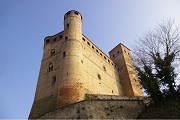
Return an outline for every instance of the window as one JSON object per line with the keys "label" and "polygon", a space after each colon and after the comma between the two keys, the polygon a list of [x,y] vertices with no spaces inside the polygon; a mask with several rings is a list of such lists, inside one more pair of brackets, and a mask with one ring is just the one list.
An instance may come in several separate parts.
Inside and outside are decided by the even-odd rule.
{"label": "window", "polygon": [[106,71],[106,67],[104,65],[103,67],[104,71]]}
{"label": "window", "polygon": [[63,54],[63,59],[66,55],[66,51],[64,51]]}
{"label": "window", "polygon": [[126,53],[125,49],[124,52]]}
{"label": "window", "polygon": [[105,55],[104,58],[105,59],[106,59]]}
{"label": "window", "polygon": [[68,37],[66,35],[65,40],[68,40]]}
{"label": "window", "polygon": [[55,49],[52,49],[51,52],[51,56],[55,55]]}
{"label": "window", "polygon": [[94,46],[91,47],[94,49]]}
{"label": "window", "polygon": [[96,52],[100,52],[97,50],[96,48]]}
{"label": "window", "polygon": [[54,71],[53,70],[53,66],[51,62],[49,65],[48,72]]}
{"label": "window", "polygon": [[91,45],[89,44],[91,43],[87,42],[88,45]]}
{"label": "window", "polygon": [[110,63],[110,60],[107,61]]}
{"label": "window", "polygon": [[102,56],[102,53],[99,54]]}
{"label": "window", "polygon": [[114,53],[113,55],[113,59],[115,57]]}
{"label": "window", "polygon": [[52,85],[54,85],[56,81],[56,76],[53,76],[52,79]]}
{"label": "window", "polygon": [[83,41],[85,41],[85,38],[82,38]]}
{"label": "window", "polygon": [[69,26],[69,22],[67,25],[67,29]]}
{"label": "window", "polygon": [[101,75],[99,74],[98,74],[98,79],[102,80],[101,79]]}

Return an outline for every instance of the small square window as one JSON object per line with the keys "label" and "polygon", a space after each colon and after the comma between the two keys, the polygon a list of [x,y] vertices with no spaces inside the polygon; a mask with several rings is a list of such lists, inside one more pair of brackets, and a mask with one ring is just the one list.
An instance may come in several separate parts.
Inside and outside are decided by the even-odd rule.
{"label": "small square window", "polygon": [[82,38],[83,41],[85,41],[85,38]]}
{"label": "small square window", "polygon": [[88,45],[91,45],[89,44],[91,43],[87,42]]}

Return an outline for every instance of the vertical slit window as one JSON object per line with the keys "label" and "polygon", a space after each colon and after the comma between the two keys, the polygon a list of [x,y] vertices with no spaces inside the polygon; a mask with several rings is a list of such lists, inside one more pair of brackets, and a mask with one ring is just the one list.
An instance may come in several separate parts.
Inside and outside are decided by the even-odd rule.
{"label": "vertical slit window", "polygon": [[102,75],[98,74],[98,79],[101,80],[101,76]]}
{"label": "vertical slit window", "polygon": [[106,71],[106,67],[104,65],[103,67],[104,71]]}
{"label": "vertical slit window", "polygon": [[56,81],[56,76],[53,76],[52,79],[52,85],[54,85]]}
{"label": "vertical slit window", "polygon": [[69,22],[67,25],[67,28],[69,28]]}
{"label": "vertical slit window", "polygon": [[64,51],[63,54],[63,59],[66,55],[66,51]]}

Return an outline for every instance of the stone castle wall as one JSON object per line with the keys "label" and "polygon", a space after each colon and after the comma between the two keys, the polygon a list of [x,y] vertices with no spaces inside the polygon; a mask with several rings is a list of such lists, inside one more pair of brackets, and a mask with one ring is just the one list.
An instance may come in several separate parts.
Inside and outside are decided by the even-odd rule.
{"label": "stone castle wall", "polygon": [[143,102],[144,97],[123,97],[111,95],[112,96],[102,95],[86,95],[86,99],[80,102],[73,104],[72,104],[67,107],[62,108],[48,113],[40,117],[40,119],[48,118],[51,119],[95,119],[134,119],[143,111],[145,106],[144,101]]}

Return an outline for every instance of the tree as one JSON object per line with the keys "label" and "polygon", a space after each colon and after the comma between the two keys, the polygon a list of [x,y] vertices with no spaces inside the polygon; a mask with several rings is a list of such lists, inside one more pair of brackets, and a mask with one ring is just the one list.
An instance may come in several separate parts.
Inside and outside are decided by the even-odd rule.
{"label": "tree", "polygon": [[[156,28],[144,34],[136,43],[135,47],[133,51],[134,55],[135,64],[137,68],[138,73],[142,73],[142,72],[146,73],[146,71],[145,67],[147,67],[151,70],[150,73],[153,74],[153,78],[157,79],[156,84],[166,89],[170,95],[175,93],[175,81],[177,74],[176,75],[174,69],[179,67],[178,66],[180,62],[180,34],[179,27],[174,26],[174,20],[170,19],[165,20],[167,21],[162,21]],[[141,82],[142,81],[143,82],[142,74],[138,74]],[[141,85],[145,88],[143,84]]]}
{"label": "tree", "polygon": [[145,65],[144,66],[143,70],[137,67],[138,74],[138,78],[142,81],[140,81],[141,84],[144,88],[147,94],[150,95],[155,102],[160,102],[162,99],[162,94],[161,94],[159,82],[157,78],[152,72],[152,71],[151,67],[149,67]]}

